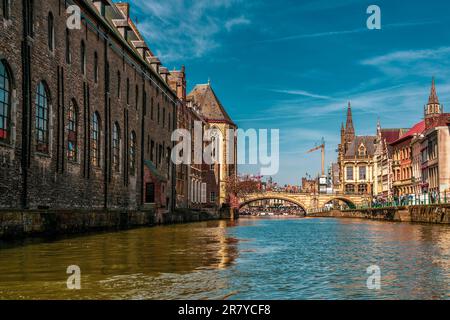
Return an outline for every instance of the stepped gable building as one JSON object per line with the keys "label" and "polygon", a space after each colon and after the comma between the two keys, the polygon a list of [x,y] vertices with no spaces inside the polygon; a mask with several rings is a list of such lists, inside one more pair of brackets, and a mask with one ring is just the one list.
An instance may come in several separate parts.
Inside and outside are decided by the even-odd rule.
{"label": "stepped gable building", "polygon": [[[0,11],[0,208],[97,209],[138,210],[144,208],[153,209],[162,214],[174,208],[175,192],[175,170],[170,161],[171,133],[176,126],[177,95],[168,84],[169,72],[153,54],[130,18],[128,3],[114,3],[109,0],[69,0],[25,1],[7,0],[2,2],[7,9]],[[69,5],[77,5],[81,10],[81,24],[79,29],[68,29],[66,23],[69,17],[66,11]]]}
{"label": "stepped gable building", "polygon": [[341,131],[341,142],[338,148],[339,181],[338,190],[345,193],[352,194],[371,194],[373,186],[373,159],[375,151],[376,136],[357,136],[354,129],[351,105],[349,102],[347,110],[347,116],[346,125],[342,124]]}
{"label": "stepped gable building", "polygon": [[[212,88],[211,83],[196,85],[192,91],[188,96],[188,102],[198,110],[204,120],[207,124],[206,129],[211,129],[211,142],[213,145],[212,153],[215,160],[213,164],[204,164],[202,179],[206,186],[206,205],[210,205],[222,206],[230,202],[226,190],[226,184],[229,177],[237,175],[237,139],[235,135],[229,137],[232,129],[234,133],[237,127],[228,114]],[[234,141],[233,145],[230,145],[230,141]],[[232,162],[227,160],[232,158]]]}

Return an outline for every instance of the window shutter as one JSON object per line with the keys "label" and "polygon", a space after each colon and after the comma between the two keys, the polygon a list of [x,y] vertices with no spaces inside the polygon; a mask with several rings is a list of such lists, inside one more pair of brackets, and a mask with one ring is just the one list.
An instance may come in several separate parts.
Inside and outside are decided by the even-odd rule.
{"label": "window shutter", "polygon": [[205,203],[207,202],[206,189],[206,183],[202,183],[201,188],[201,203]]}

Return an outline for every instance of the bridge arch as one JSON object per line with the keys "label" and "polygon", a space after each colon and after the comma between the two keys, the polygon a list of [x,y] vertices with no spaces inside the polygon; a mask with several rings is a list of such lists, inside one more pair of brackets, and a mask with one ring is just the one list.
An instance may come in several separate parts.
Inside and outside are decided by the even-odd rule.
{"label": "bridge arch", "polygon": [[347,198],[343,197],[334,197],[330,199],[324,204],[332,203],[330,202],[335,201],[341,201],[348,205],[351,208],[356,208],[356,203],[353,201]]}
{"label": "bridge arch", "polygon": [[246,200],[243,202],[239,204],[239,210],[241,209],[245,206],[254,202],[266,200],[282,200],[289,203],[299,206],[306,214],[307,210],[307,209],[305,205],[299,201],[287,197],[279,196],[259,196],[261,197],[257,197]]}

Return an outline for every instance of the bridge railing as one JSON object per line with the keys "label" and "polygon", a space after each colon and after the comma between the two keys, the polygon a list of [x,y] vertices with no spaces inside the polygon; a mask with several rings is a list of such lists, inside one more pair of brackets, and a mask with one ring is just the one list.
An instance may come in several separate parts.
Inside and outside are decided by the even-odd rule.
{"label": "bridge railing", "polygon": [[351,209],[358,209],[381,208],[387,208],[407,206],[432,205],[446,204],[450,204],[450,192],[443,192],[434,194],[430,193],[411,196],[406,196],[402,198],[396,199],[392,201],[382,202],[373,202],[367,205],[357,206]]}
{"label": "bridge railing", "polygon": [[328,193],[308,192],[295,192],[291,191],[275,190],[267,190],[259,193],[255,193],[256,196],[257,194],[272,193],[288,194],[297,195],[304,195],[309,196],[313,195],[318,196],[348,196],[364,197],[369,197],[372,195],[361,193],[356,193],[336,192]]}

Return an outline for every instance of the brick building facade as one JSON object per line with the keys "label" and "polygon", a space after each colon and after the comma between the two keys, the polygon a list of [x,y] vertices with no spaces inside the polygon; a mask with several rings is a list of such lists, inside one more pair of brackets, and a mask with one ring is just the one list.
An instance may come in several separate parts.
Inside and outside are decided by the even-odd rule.
{"label": "brick building facade", "polygon": [[[171,132],[176,126],[177,95],[168,84],[168,72],[154,56],[130,18],[128,4],[115,4],[108,0],[50,0],[42,1],[22,0],[2,1],[8,6],[0,18],[0,185],[0,208],[111,208],[135,210],[148,205],[162,211],[172,210],[175,199],[175,169],[169,159],[172,147]],[[66,22],[70,16],[66,10],[72,4],[81,8],[81,29],[67,29]]]}

